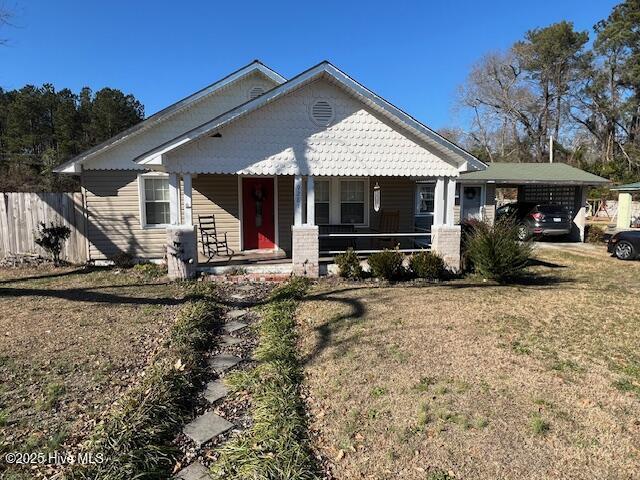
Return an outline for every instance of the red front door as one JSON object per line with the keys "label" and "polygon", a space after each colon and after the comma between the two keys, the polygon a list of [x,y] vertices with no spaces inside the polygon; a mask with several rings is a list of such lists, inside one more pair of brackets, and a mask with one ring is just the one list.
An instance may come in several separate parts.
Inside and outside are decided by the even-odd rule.
{"label": "red front door", "polygon": [[275,249],[274,199],[274,178],[242,178],[243,224],[243,247],[246,250],[257,249]]}

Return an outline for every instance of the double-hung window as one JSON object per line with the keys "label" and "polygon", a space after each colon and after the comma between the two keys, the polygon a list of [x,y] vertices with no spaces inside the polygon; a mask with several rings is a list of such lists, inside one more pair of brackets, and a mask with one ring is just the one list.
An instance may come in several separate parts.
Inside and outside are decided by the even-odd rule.
{"label": "double-hung window", "polygon": [[419,232],[430,232],[433,223],[435,191],[435,183],[417,183],[415,191],[415,229]]}
{"label": "double-hung window", "polygon": [[330,224],[330,180],[321,180],[315,182],[315,221],[317,225],[325,225]]}
{"label": "double-hung window", "polygon": [[357,225],[365,223],[365,180],[342,180],[340,183],[340,224],[355,224]]}
{"label": "double-hung window", "polygon": [[141,190],[143,197],[143,224],[146,226],[157,226],[170,224],[169,179],[165,176],[141,176],[139,180],[143,183]]}

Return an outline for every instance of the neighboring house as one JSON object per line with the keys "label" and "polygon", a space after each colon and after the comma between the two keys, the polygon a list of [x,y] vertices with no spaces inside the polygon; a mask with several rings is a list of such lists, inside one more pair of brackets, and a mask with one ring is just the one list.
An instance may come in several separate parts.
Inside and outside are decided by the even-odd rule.
{"label": "neighboring house", "polygon": [[[293,257],[293,271],[317,275],[321,255],[331,255],[351,245],[367,253],[399,242],[402,250],[413,251],[427,247],[438,251],[454,269],[459,264],[460,173],[486,170],[485,164],[374,93],[326,61],[288,80],[257,61],[154,115],[130,129],[58,167],[57,172],[80,175],[88,224],[89,259],[102,262],[123,251],[139,259],[161,259],[165,256],[166,226],[197,224],[199,216],[214,214],[218,231],[225,232],[237,258],[264,260],[265,256],[250,256],[256,252],[268,252],[272,257]],[[490,218],[494,203],[488,187],[481,187],[480,212]],[[463,202],[463,208],[470,208],[471,200]]]}

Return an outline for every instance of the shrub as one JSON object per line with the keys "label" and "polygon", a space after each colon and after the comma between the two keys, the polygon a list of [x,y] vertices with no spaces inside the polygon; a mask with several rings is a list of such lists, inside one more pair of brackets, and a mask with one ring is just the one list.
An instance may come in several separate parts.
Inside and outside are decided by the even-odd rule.
{"label": "shrub", "polygon": [[52,256],[53,261],[56,266],[60,264],[60,253],[65,241],[71,236],[71,231],[67,226],[61,225],[56,225],[52,223],[48,226],[43,222],[40,222],[38,229],[38,235],[35,239],[35,243],[41,247]]}
{"label": "shrub", "polygon": [[405,270],[403,266],[404,255],[396,249],[397,250],[391,250],[385,249],[384,251],[373,254],[369,256],[368,261],[373,276],[389,280],[397,280],[403,277]]}
{"label": "shrub", "polygon": [[352,279],[357,279],[362,278],[363,272],[359,258],[353,248],[349,248],[346,252],[338,255],[334,259],[334,261],[338,267],[340,277]]}
{"label": "shrub", "polygon": [[503,283],[509,282],[522,274],[527,267],[531,253],[532,247],[530,242],[519,242],[517,234],[517,226],[511,219],[505,218],[496,221],[493,226],[483,222],[475,225],[465,239],[465,247],[467,260],[471,263],[471,268],[484,277]]}
{"label": "shrub", "polygon": [[411,256],[409,264],[410,269],[415,276],[419,278],[434,279],[442,279],[446,271],[446,267],[443,259],[438,255],[432,252],[426,251],[422,252],[419,252]]}
{"label": "shrub", "polygon": [[142,263],[136,264],[133,268],[135,272],[143,277],[148,279],[161,277],[166,275],[167,271],[165,266],[158,264],[148,262],[146,263]]}
{"label": "shrub", "polygon": [[132,255],[127,252],[121,251],[109,257],[116,267],[121,268],[130,268],[134,266],[134,259]]}
{"label": "shrub", "polygon": [[601,244],[605,242],[605,231],[602,227],[595,225],[587,225],[587,234],[586,236],[589,243]]}

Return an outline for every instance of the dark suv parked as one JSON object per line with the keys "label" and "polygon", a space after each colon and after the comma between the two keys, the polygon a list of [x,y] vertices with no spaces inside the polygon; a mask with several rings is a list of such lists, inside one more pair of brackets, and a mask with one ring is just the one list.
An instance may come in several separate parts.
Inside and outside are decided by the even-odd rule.
{"label": "dark suv parked", "polygon": [[496,210],[496,218],[512,217],[518,225],[518,236],[520,240],[526,240],[532,237],[553,236],[557,236],[570,234],[572,229],[572,213],[567,207],[545,204],[536,204],[519,202],[504,205]]}

